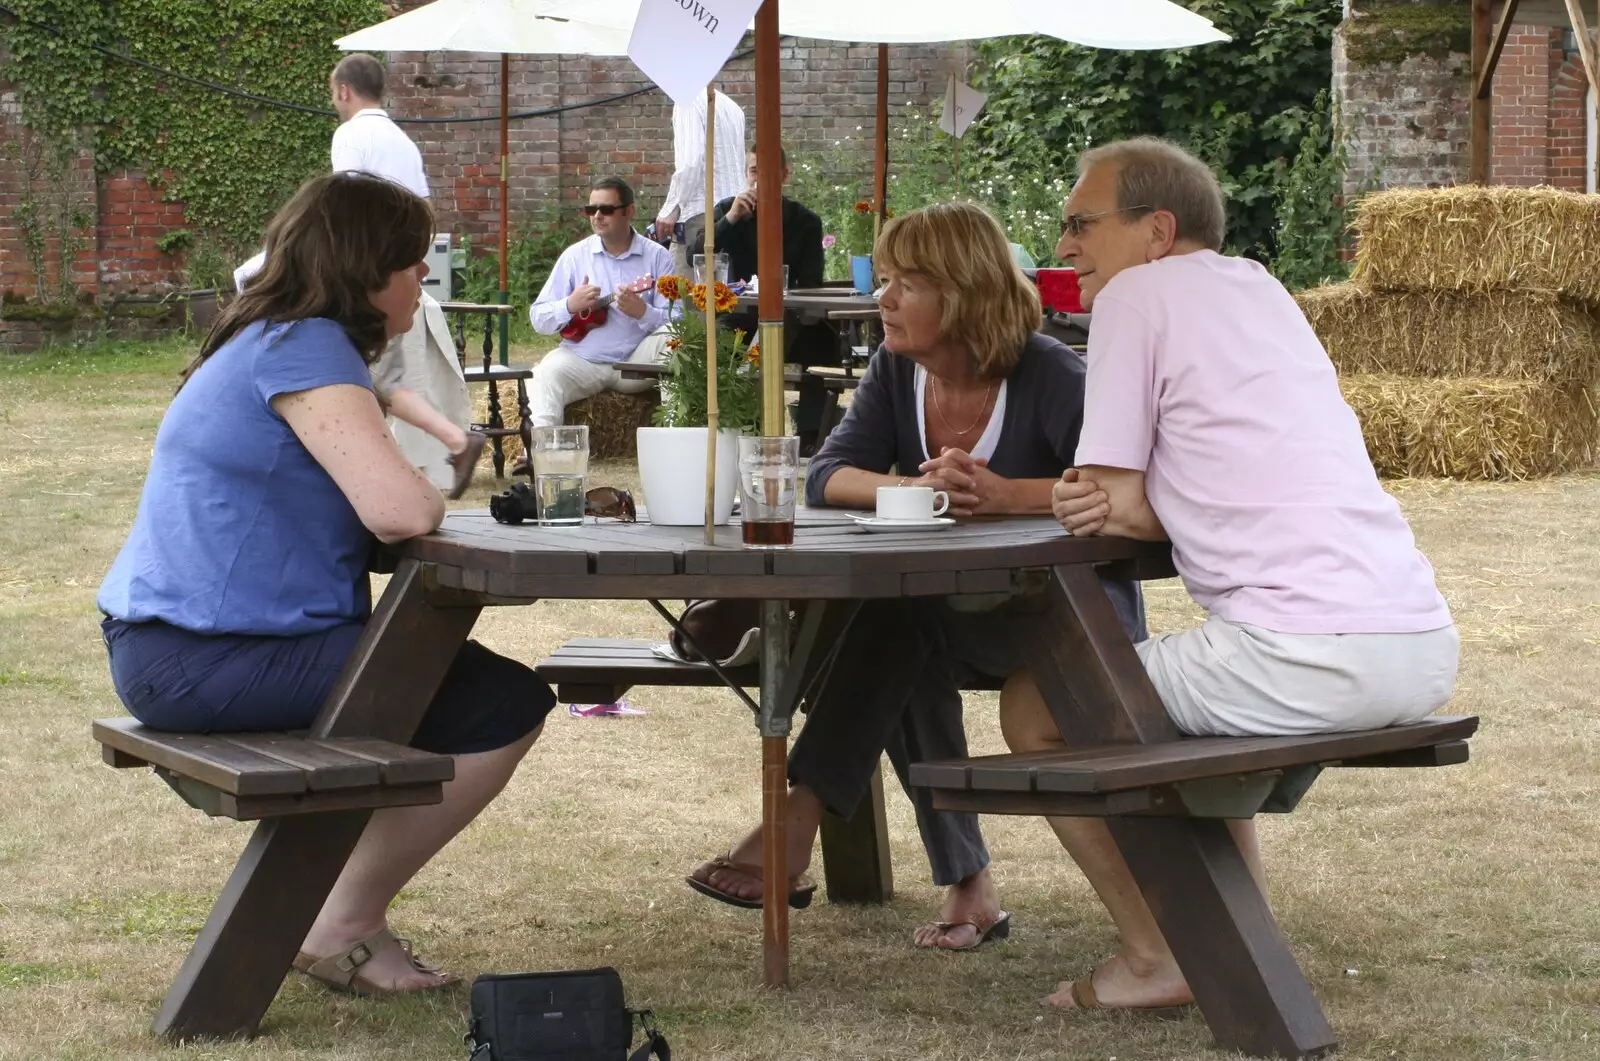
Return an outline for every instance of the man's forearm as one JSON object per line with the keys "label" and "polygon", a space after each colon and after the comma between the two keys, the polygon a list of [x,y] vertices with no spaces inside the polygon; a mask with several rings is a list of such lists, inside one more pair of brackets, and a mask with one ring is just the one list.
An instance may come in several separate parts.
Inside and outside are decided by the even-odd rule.
{"label": "man's forearm", "polygon": [[1098,534],[1152,541],[1165,541],[1169,536],[1146,499],[1142,499],[1138,504],[1118,506],[1114,504]]}

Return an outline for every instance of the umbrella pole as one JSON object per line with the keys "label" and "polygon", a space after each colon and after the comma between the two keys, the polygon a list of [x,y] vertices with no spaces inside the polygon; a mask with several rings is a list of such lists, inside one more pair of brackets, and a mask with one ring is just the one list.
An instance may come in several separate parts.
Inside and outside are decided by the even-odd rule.
{"label": "umbrella pole", "polygon": [[887,213],[886,189],[888,156],[888,106],[889,60],[887,43],[880,43],[878,49],[877,67],[878,81],[875,158],[873,193],[875,213],[874,222],[874,244],[879,235]]}
{"label": "umbrella pole", "polygon": [[[788,435],[784,382],[784,294],[782,280],[782,183],[781,94],[779,79],[779,0],[764,0],[755,18],[756,139],[759,180],[757,195],[760,356],[763,398],[763,436],[780,437]],[[792,705],[778,702],[788,658],[788,604],[782,600],[762,601],[761,610],[762,645],[760,670],[763,812],[763,979],[768,987],[787,987],[789,980],[788,868],[787,851],[787,743]]]}
{"label": "umbrella pole", "polygon": [[[508,273],[509,217],[508,200],[509,108],[509,55],[502,52],[500,70],[501,110],[500,133],[500,193],[499,304],[509,305]],[[509,315],[501,314],[499,318],[499,357],[502,367],[508,363]]]}
{"label": "umbrella pole", "polygon": [[704,540],[707,545],[714,544],[716,469],[717,442],[720,425],[717,378],[718,364],[716,324],[716,265],[713,215],[714,203],[715,93],[714,84],[708,83],[706,90],[705,185],[704,239],[705,273],[705,312],[707,371],[707,421],[706,486],[704,520]]}

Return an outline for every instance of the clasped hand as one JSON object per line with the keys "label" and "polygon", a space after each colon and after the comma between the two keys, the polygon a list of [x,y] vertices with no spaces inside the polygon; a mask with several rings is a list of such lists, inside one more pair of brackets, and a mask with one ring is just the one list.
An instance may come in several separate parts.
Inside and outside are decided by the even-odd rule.
{"label": "clasped hand", "polygon": [[1095,480],[1085,477],[1078,468],[1068,468],[1052,488],[1052,514],[1068,532],[1075,536],[1086,536],[1100,533],[1110,513],[1109,496]]}
{"label": "clasped hand", "polygon": [[921,464],[919,469],[923,474],[914,484],[945,491],[949,498],[949,511],[951,515],[965,516],[1004,511],[1003,498],[1008,480],[989,470],[986,459],[975,458],[959,448],[945,447],[938,456]]}

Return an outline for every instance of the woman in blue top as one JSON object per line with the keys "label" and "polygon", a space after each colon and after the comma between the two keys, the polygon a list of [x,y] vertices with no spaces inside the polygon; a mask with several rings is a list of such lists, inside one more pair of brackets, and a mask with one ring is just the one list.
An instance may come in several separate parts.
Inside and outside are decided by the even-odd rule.
{"label": "woman in blue top", "polygon": [[[270,223],[266,269],[226,312],[191,365],[160,426],[134,526],[98,593],[113,683],[128,711],[150,727],[186,733],[301,729],[310,726],[370,616],[366,567],[374,539],[390,543],[433,531],[444,517],[442,494],[398,450],[373,393],[369,367],[391,338],[410,329],[417,308],[433,221],[427,202],[399,186],[367,174],[334,174],[309,181]],[[555,696],[529,668],[468,641],[455,660],[412,741],[417,748],[457,757],[442,804],[377,811],[303,944],[295,967],[335,986],[373,995],[443,986],[452,980],[416,958],[387,928],[386,908],[404,884],[501,790],[534,740]]]}

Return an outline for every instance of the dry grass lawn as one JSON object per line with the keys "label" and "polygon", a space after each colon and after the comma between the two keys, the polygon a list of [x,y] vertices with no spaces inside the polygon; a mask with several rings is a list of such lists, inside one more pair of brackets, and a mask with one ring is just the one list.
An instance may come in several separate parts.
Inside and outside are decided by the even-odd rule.
{"label": "dry grass lawn", "polygon": [[[636,690],[639,719],[553,720],[506,794],[400,897],[395,922],[433,957],[462,973],[619,966],[634,1005],[653,1005],[681,1057],[695,1061],[862,1059],[1191,1058],[1218,1056],[1201,1019],[1160,1025],[1120,1016],[1067,1017],[1038,1008],[1043,993],[1107,955],[1114,939],[1100,907],[1039,820],[986,818],[999,880],[1016,925],[1011,942],[961,956],[913,951],[908,937],[937,903],[904,798],[890,795],[898,894],[886,908],[815,907],[794,916],[794,989],[775,993],[759,986],[759,916],[706,902],[680,882],[692,863],[719,850],[759,815],[757,739],[745,711],[726,693]],[[1444,770],[1326,774],[1296,814],[1263,824],[1275,907],[1350,1059],[1600,1058],[1600,649],[1600,477],[1582,475],[1517,486],[1405,482],[1395,488],[1454,608],[1466,644],[1454,711],[1484,718],[1470,765]],[[149,1020],[251,827],[203,818],[146,773],[105,768],[88,733],[90,719],[119,713],[96,627],[95,590],[132,519],[150,448],[183,349],[173,346],[17,357],[0,365],[0,1059],[395,1059],[460,1057],[466,992],[380,1003],[336,998],[298,978],[287,980],[256,1041],[167,1048],[147,1033]],[[644,605],[577,602],[486,612],[479,635],[494,648],[533,663],[570,635],[660,636],[660,624]],[[1175,583],[1150,586],[1153,625],[1166,630],[1194,622],[1197,612]],[[992,696],[973,696],[968,723],[978,750],[1000,749]]]}

